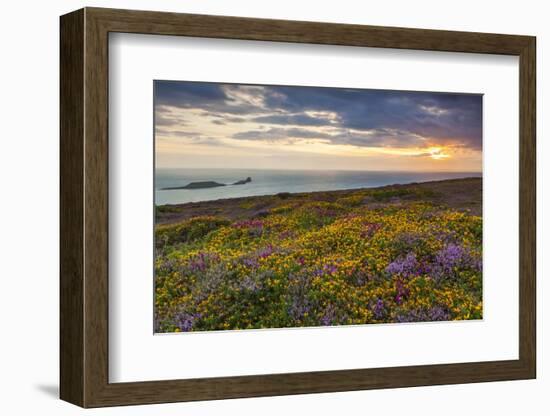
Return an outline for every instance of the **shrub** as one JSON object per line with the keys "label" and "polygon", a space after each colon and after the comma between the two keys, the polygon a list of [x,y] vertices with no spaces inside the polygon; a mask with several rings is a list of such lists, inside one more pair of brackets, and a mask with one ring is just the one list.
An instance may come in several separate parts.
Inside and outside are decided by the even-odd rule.
{"label": "shrub", "polygon": [[205,216],[201,217],[197,217],[175,224],[159,225],[156,230],[155,235],[156,247],[159,248],[169,245],[173,245],[179,243],[187,243],[201,238],[220,227],[227,225],[230,223],[227,219],[209,216]]}

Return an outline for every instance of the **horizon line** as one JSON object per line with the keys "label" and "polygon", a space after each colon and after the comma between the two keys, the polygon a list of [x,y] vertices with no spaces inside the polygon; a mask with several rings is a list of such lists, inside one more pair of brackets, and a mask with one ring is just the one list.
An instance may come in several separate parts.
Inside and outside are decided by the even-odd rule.
{"label": "horizon line", "polygon": [[170,169],[193,170],[249,170],[266,171],[270,170],[283,171],[327,171],[350,172],[395,172],[418,173],[473,173],[482,174],[483,170],[479,171],[463,170],[413,170],[395,169],[391,170],[377,169],[333,169],[329,168],[325,169],[319,168],[246,168],[242,167],[236,168],[212,167],[165,167],[155,166],[155,170]]}

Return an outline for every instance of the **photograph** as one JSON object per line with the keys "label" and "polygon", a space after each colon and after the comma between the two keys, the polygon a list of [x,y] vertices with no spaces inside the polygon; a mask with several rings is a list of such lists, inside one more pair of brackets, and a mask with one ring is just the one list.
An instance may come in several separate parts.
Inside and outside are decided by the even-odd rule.
{"label": "photograph", "polygon": [[482,184],[483,94],[439,91],[415,91],[279,85],[262,85],[156,79],[153,83],[154,153],[154,333],[243,330],[478,320],[483,319]]}
{"label": "photograph", "polygon": [[[394,6],[361,15],[359,6],[345,17],[339,4],[330,15],[293,2],[289,12],[249,8],[136,10],[90,7],[43,14],[43,35],[54,29],[50,17],[59,18],[59,30],[50,36],[59,57],[50,73],[56,82],[38,82],[47,93],[36,114],[52,123],[32,122],[24,104],[37,94],[20,94],[28,82],[12,82],[17,100],[6,100],[26,122],[8,123],[7,142],[19,143],[21,152],[8,152],[13,185],[28,199],[13,197],[12,209],[23,214],[24,223],[5,215],[22,242],[12,239],[15,269],[9,274],[19,286],[27,263],[38,264],[36,284],[57,293],[27,300],[60,328],[52,332],[47,324],[24,328],[23,344],[35,345],[39,328],[56,336],[36,366],[15,365],[11,377],[33,381],[37,394],[55,396],[66,409],[142,406],[234,406],[242,414],[241,402],[252,403],[251,414],[265,413],[265,405],[295,395],[287,409],[319,409],[364,408],[360,402],[341,405],[341,396],[369,399],[369,410],[387,410],[389,394],[401,413],[427,415],[425,388],[438,414],[450,403],[480,403],[483,411],[536,408],[546,383],[540,383],[540,294],[537,278],[540,255],[540,150],[537,145],[537,100],[540,96],[540,39],[549,26],[529,7],[510,11],[495,26],[494,7],[475,12],[475,22],[449,15],[414,6],[401,17]],[[56,230],[32,233],[33,237],[52,236],[60,244],[37,244],[20,228],[40,214],[55,214],[55,221],[37,221]],[[34,133],[35,145],[17,133],[23,126],[58,135],[58,147]],[[24,59],[37,61],[49,49],[11,42]],[[47,174],[41,164],[48,159],[56,186],[35,186]],[[20,307],[22,296],[11,296],[10,312],[38,310]],[[55,285],[39,271],[49,262],[57,276]],[[14,405],[31,402],[28,387],[14,397]],[[466,401],[453,400],[466,389],[478,395]],[[46,37],[14,31],[33,43]],[[40,190],[55,198],[45,210]],[[28,174],[29,187],[18,179],[21,172]],[[47,99],[54,92],[58,105]]]}

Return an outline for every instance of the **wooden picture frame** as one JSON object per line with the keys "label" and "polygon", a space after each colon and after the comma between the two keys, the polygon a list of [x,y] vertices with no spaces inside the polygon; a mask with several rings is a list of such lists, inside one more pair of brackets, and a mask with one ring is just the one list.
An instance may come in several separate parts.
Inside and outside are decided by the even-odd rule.
{"label": "wooden picture frame", "polygon": [[[536,219],[535,118],[536,97],[535,80],[535,37],[522,36],[336,24],[92,8],[86,8],[61,16],[61,93],[61,158],[60,335],[60,395],[62,399],[83,407],[94,407],[312,393],[525,379],[536,378],[536,330],[535,223]],[[110,32],[305,43],[509,55],[519,56],[520,181],[519,234],[519,360],[514,360],[281,374],[123,383],[110,383],[108,377],[108,119],[108,36]]]}

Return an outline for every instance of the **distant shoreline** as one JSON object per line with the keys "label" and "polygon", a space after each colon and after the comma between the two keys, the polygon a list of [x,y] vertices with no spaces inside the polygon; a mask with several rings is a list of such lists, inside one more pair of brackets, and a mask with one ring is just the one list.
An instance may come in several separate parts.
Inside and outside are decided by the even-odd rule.
{"label": "distant shoreline", "polygon": [[[237,170],[191,170],[184,169],[171,171],[158,171],[154,181],[155,205],[175,204],[241,197],[269,195],[281,192],[297,193],[368,188],[397,184],[417,183],[480,176],[475,173],[402,173],[390,171],[386,173],[362,171],[358,172],[348,171],[344,172],[332,171],[275,171],[265,170],[261,172],[253,172],[247,169]],[[227,187],[249,177],[251,182],[238,187]],[[226,184],[222,186],[217,184]]]}
{"label": "distant shoreline", "polygon": [[434,202],[459,209],[468,209],[477,214],[481,214],[482,198],[482,177],[465,177],[460,178],[369,187],[322,191],[300,192],[281,192],[270,194],[217,199],[185,203],[156,205],[156,223],[170,223],[201,215],[218,215],[233,218],[258,215],[262,211],[287,200],[305,198],[322,201],[331,201],[344,196],[350,196],[364,192],[373,192],[387,190],[403,190],[418,189],[426,191],[427,196],[418,201]]}
{"label": "distant shoreline", "polygon": [[[338,189],[322,191],[298,192],[278,192],[266,194],[237,197],[221,198],[208,200],[170,204],[158,204],[157,207],[164,206],[181,206],[193,204],[201,204],[211,202],[234,200],[245,200],[273,196],[282,193],[286,193],[292,196],[332,193],[342,193],[359,191],[364,190],[372,190],[396,187],[402,187],[441,183],[449,182],[453,182],[465,180],[482,180],[482,177],[470,176],[472,177],[465,177],[449,179],[438,180],[418,182],[412,182],[404,184],[395,183],[386,185],[369,187],[369,186],[354,188]],[[174,190],[183,189],[180,187],[175,187],[171,188],[161,188],[157,190]]]}

